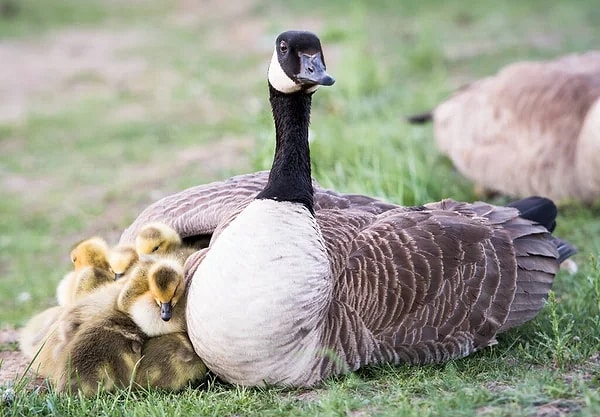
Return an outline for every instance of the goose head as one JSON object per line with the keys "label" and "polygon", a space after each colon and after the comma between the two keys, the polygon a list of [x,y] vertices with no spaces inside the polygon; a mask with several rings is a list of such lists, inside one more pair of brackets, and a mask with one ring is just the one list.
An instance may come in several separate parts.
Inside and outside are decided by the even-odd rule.
{"label": "goose head", "polygon": [[111,270],[114,274],[115,280],[122,278],[131,268],[132,266],[136,264],[139,259],[139,255],[134,246],[130,245],[120,245],[110,249],[108,253],[108,262]]}
{"label": "goose head", "polygon": [[268,73],[269,84],[276,90],[285,94],[300,92],[311,93],[317,90],[320,85],[331,86],[336,81],[326,71],[326,66],[319,38],[314,33],[303,31],[287,31],[282,33],[277,37],[273,54]]}
{"label": "goose head", "polygon": [[157,222],[153,222],[145,225],[138,234],[135,241],[135,246],[138,254],[164,254],[174,250],[182,245],[182,240],[178,233],[173,228],[163,223]]}
{"label": "goose head", "polygon": [[148,282],[149,290],[160,309],[160,313],[162,320],[167,321],[171,319],[173,313],[173,309],[183,295],[184,289],[184,274],[183,269],[180,264],[175,261],[168,259],[161,259],[152,265],[148,271]]}
{"label": "goose head", "polygon": [[107,270],[109,269],[108,261],[107,260],[108,246],[104,239],[97,237],[93,237],[82,241],[75,245],[71,251],[70,257],[76,271],[89,266],[96,267]]}

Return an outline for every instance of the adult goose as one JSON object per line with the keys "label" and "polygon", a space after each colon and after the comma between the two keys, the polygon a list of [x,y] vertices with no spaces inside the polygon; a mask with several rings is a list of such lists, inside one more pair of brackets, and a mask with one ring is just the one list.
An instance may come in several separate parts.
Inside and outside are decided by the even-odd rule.
{"label": "adult goose", "polygon": [[318,188],[311,182],[308,138],[311,98],[318,86],[334,83],[326,71],[319,38],[308,32],[285,32],[278,36],[268,74],[270,97],[276,129],[276,148],[273,166],[265,184],[265,173],[252,174],[185,191],[153,204],[123,233],[122,242],[130,241],[146,221],[166,221],[184,237],[212,235],[210,245],[190,257],[186,264],[189,282],[187,312],[188,333],[197,353],[214,372],[226,381],[247,385],[278,384],[293,386],[311,386],[331,375],[355,370],[370,363],[424,364],[462,357],[495,342],[495,335],[533,318],[541,308],[561,261],[573,253],[573,247],[551,236],[557,209],[548,199],[532,198],[519,201],[508,207],[496,207],[483,203],[467,204],[447,200],[418,207],[398,207],[363,196],[347,196]]}
{"label": "adult goose", "polygon": [[583,54],[567,56],[548,62],[520,62],[509,65],[494,76],[488,77],[465,86],[430,112],[408,118],[412,123],[424,123],[433,119],[436,141],[441,151],[448,155],[458,170],[481,188],[514,196],[542,195],[558,201],[573,200],[591,203],[600,197],[600,87],[600,50]]}

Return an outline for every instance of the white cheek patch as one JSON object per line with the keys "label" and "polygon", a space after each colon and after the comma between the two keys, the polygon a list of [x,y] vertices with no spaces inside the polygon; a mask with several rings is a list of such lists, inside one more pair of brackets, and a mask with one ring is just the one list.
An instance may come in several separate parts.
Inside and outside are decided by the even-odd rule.
{"label": "white cheek patch", "polygon": [[276,49],[273,54],[271,62],[268,71],[268,79],[271,85],[277,90],[281,92],[286,94],[293,93],[297,92],[301,90],[301,86],[297,84],[291,79],[288,76],[283,70],[278,60],[277,53]]}

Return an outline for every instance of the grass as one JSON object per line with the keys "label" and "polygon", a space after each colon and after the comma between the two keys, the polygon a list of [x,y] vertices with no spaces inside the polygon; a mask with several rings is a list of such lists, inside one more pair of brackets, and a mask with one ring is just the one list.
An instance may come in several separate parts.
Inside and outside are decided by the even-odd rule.
{"label": "grass", "polygon": [[[594,47],[600,37],[600,15],[595,1],[566,2],[537,0],[501,3],[486,0],[472,4],[430,1],[337,1],[284,4],[267,0],[241,3],[238,8],[219,7],[209,2],[195,8],[187,2],[149,0],[130,2],[57,0],[51,3],[21,0],[16,14],[0,16],[0,41],[39,42],[62,30],[108,30],[122,36],[133,30],[142,34],[142,41],[115,51],[113,60],[141,59],[145,64],[134,77],[119,79],[99,68],[65,76],[28,95],[26,111],[18,120],[0,120],[0,325],[21,326],[35,312],[53,304],[54,287],[69,267],[68,250],[75,241],[97,233],[113,241],[144,206],[159,197],[199,183],[269,167],[273,148],[273,132],[264,79],[272,42],[277,33],[288,28],[309,28],[321,36],[330,73],[337,79],[336,85],[316,94],[311,128],[313,172],[321,184],[343,191],[373,194],[401,204],[417,204],[449,197],[470,201],[476,197],[471,186],[435,148],[431,128],[407,126],[402,117],[430,108],[460,84],[492,72],[514,60],[548,57]],[[600,376],[600,206],[585,207],[574,204],[561,208],[557,234],[575,244],[581,252],[575,257],[580,269],[575,275],[559,274],[549,304],[534,321],[499,337],[499,344],[465,359],[442,365],[413,368],[376,367],[329,381],[316,390],[246,389],[212,382],[202,389],[175,394],[124,391],[87,400],[14,388],[14,396],[4,391],[3,415],[195,415],[336,416],[395,415],[418,416],[527,416],[554,410],[584,416],[600,415],[598,380]]]}

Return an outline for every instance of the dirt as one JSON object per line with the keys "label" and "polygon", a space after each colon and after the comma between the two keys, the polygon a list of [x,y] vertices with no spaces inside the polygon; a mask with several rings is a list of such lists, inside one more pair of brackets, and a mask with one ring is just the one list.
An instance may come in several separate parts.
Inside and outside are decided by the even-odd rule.
{"label": "dirt", "polygon": [[148,34],[138,30],[111,31],[97,29],[72,29],[51,34],[38,41],[12,40],[0,42],[0,85],[0,122],[15,122],[25,117],[35,100],[49,91],[58,98],[68,96],[72,98],[89,94],[91,89],[111,91],[118,85],[133,79],[145,71],[148,64],[143,58],[121,53],[126,50],[138,46],[147,41]]}
{"label": "dirt", "polygon": [[[4,329],[0,331],[0,387],[5,387],[13,385],[19,381],[25,374],[30,361],[17,350],[18,331],[14,329]],[[42,385],[43,379],[35,377],[31,373],[27,373],[27,381],[31,387]]]}

